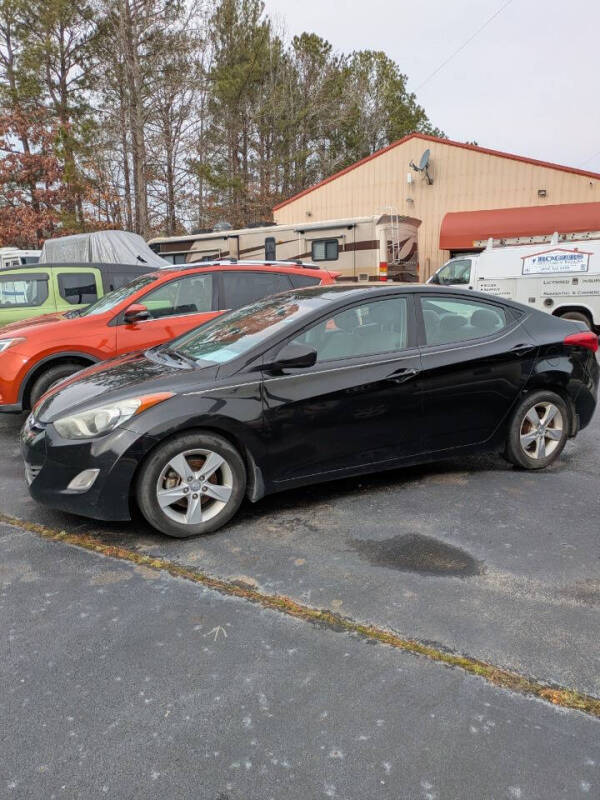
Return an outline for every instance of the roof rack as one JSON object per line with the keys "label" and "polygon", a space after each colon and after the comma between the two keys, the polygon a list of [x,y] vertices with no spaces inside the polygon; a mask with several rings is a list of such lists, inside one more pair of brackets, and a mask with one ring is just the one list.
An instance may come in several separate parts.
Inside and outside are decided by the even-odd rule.
{"label": "roof rack", "polygon": [[239,259],[227,257],[225,258],[215,258],[208,261],[199,261],[182,264],[174,264],[162,269],[194,269],[215,266],[221,264],[228,264],[244,266],[291,266],[300,267],[304,269],[321,270],[321,267],[317,264],[303,262],[299,259],[276,260],[254,259]]}
{"label": "roof rack", "polygon": [[493,237],[483,240],[477,240],[473,242],[475,247],[499,247],[517,245],[540,244],[550,243],[551,244],[558,244],[562,242],[594,240],[600,238],[600,231],[587,231],[560,233],[556,231],[551,234],[543,234],[526,236],[508,237],[497,238]]}

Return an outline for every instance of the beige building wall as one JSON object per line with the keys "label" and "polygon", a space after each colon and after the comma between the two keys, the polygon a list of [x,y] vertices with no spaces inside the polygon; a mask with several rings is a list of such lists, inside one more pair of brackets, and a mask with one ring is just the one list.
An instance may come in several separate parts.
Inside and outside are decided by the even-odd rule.
{"label": "beige building wall", "polygon": [[[385,151],[334,179],[274,210],[275,221],[280,224],[310,222],[375,214],[393,208],[398,214],[419,218],[422,222],[419,232],[420,277],[423,281],[449,257],[449,253],[439,249],[439,235],[442,218],[447,212],[577,202],[600,201],[600,179],[448,144],[417,135]],[[430,148],[430,171],[434,185],[428,185],[423,175],[412,170],[408,164],[411,160],[418,164],[425,148]],[[540,189],[547,191],[544,198],[537,196]],[[411,185],[407,181],[408,172],[414,177]]]}

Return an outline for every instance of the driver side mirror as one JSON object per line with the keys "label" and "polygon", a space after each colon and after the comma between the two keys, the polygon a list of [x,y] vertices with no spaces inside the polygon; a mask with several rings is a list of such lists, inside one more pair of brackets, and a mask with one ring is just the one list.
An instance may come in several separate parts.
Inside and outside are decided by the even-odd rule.
{"label": "driver side mirror", "polygon": [[437,273],[436,271],[427,281],[427,283],[430,284],[439,285],[440,283],[439,278]]}
{"label": "driver side mirror", "polygon": [[279,371],[291,368],[308,368],[314,366],[317,360],[317,353],[315,349],[307,345],[296,343],[289,343],[278,352],[274,360],[269,363],[263,364],[262,369],[273,371]]}
{"label": "driver side mirror", "polygon": [[131,325],[140,321],[150,319],[151,317],[150,313],[145,305],[138,303],[134,303],[127,307],[124,312],[124,324]]}

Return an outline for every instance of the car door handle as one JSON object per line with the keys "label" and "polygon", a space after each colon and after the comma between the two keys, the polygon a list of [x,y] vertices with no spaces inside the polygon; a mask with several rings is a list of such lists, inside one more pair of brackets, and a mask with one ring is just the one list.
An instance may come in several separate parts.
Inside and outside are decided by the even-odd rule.
{"label": "car door handle", "polygon": [[391,378],[392,382],[399,384],[403,383],[413,378],[419,373],[419,369],[406,369],[397,374]]}
{"label": "car door handle", "polygon": [[519,356],[523,356],[535,349],[535,345],[527,344],[519,344],[512,348],[511,352]]}

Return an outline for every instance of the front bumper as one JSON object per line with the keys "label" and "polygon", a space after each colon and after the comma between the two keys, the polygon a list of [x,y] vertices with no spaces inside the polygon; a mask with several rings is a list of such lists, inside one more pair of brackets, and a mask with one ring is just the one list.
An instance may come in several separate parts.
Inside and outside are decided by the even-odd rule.
{"label": "front bumper", "polygon": [[[30,494],[37,502],[59,510],[105,521],[122,521],[131,519],[130,500],[133,479],[138,465],[145,454],[155,442],[149,437],[121,428],[107,435],[91,440],[67,441],[60,438],[51,424],[45,425],[33,421],[30,415],[23,429],[21,436],[21,449],[25,464],[25,472]],[[87,492],[74,492],[67,489],[70,482],[82,471],[91,468],[99,468],[99,474],[92,487]]]}
{"label": "front bumper", "polygon": [[22,405],[21,386],[30,366],[28,357],[10,348],[8,350],[0,354],[0,412],[12,413],[22,411]]}

